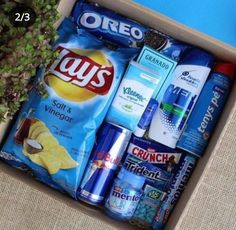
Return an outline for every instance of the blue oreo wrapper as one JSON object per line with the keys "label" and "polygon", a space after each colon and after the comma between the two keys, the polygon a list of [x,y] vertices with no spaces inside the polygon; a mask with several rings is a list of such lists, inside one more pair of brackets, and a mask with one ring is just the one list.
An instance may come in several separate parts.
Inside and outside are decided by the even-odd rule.
{"label": "blue oreo wrapper", "polygon": [[91,4],[82,2],[78,2],[75,7],[72,13],[72,19],[79,27],[87,30],[96,36],[117,45],[125,47],[137,47],[138,43],[142,43],[144,40],[145,32],[148,30],[143,26],[134,21],[120,15],[108,9],[101,7],[96,4]]}
{"label": "blue oreo wrapper", "polygon": [[151,28],[145,26],[133,20],[119,14],[106,8],[102,7],[97,4],[91,3],[86,3],[83,1],[78,1],[75,6],[72,12],[71,16],[74,23],[78,25],[79,28],[85,29],[97,37],[106,41],[116,46],[127,47],[142,48],[144,44],[149,46],[159,51],[159,52],[172,59],[178,61],[181,57],[184,51],[190,47],[190,45],[182,43],[172,38],[171,38],[160,32]]}

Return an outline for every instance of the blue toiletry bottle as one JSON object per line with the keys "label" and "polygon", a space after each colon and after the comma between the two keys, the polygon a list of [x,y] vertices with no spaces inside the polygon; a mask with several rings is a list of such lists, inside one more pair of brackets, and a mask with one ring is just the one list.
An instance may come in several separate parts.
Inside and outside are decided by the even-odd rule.
{"label": "blue toiletry bottle", "polygon": [[126,221],[130,219],[131,219],[143,193],[142,188],[145,182],[145,178],[142,176],[136,175],[130,172],[123,168],[122,168],[114,182],[109,195],[106,201],[105,206],[105,212],[111,217],[120,220]]}
{"label": "blue toiletry bottle", "polygon": [[232,82],[234,76],[235,66],[230,63],[219,63],[214,66],[213,70],[208,79],[199,97],[194,109],[191,114],[187,122],[183,132],[179,141],[177,147],[184,150],[197,156],[201,156],[203,154],[206,147],[213,132],[217,122],[219,118],[228,95]]}
{"label": "blue toiletry bottle", "polygon": [[214,60],[212,55],[203,50],[196,48],[191,48],[184,54],[181,60],[173,73],[171,82],[167,87],[166,85],[166,90],[162,97],[158,99],[159,105],[153,117],[150,127],[148,136],[152,139],[171,148],[175,148],[178,141],[188,118],[192,111],[194,107],[198,97],[202,89],[209,74]]}

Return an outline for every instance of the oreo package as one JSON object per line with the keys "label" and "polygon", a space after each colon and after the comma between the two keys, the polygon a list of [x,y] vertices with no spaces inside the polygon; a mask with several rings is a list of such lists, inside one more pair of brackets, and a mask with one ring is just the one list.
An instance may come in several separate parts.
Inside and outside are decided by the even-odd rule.
{"label": "oreo package", "polygon": [[73,22],[77,24],[79,28],[85,29],[97,37],[104,40],[109,43],[116,46],[125,47],[130,47],[141,48],[144,44],[149,46],[159,51],[165,55],[169,57],[178,61],[182,54],[189,46],[167,36],[155,30],[140,24],[137,22],[108,9],[100,6],[94,3],[87,3],[83,1],[78,1],[76,4],[72,13],[72,18]]}

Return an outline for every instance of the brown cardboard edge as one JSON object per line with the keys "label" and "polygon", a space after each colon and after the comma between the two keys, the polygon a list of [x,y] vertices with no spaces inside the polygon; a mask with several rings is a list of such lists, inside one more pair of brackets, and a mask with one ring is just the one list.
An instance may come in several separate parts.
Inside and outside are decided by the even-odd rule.
{"label": "brown cardboard edge", "polygon": [[56,22],[54,26],[56,27],[54,28],[57,28],[63,20],[65,17],[69,16],[74,4],[75,4],[76,0],[66,0],[66,2],[62,0],[60,0],[58,7],[58,11],[60,15],[60,19]]}
{"label": "brown cardboard edge", "polygon": [[[142,22],[174,37],[183,41],[191,43],[191,38],[194,44],[196,44],[209,51],[211,51],[215,54],[222,57],[226,60],[236,63],[236,49],[227,46],[209,37],[185,27],[182,25],[152,11],[144,8],[128,1],[121,0],[113,1],[95,0],[108,8],[115,8],[117,11],[127,15],[132,18]],[[223,115],[216,131],[212,139],[205,155],[198,164],[198,166],[194,172],[186,189],[177,205],[175,210],[179,210],[173,213],[166,228],[170,230],[177,229],[184,215],[191,204],[191,200],[194,194],[196,194],[199,184],[202,179],[201,172],[205,170],[209,167],[211,159],[214,157],[214,151],[217,151],[217,147],[212,146],[216,143],[219,144],[220,139],[222,136],[221,130],[224,126],[224,132],[230,119],[229,114],[232,108],[233,102],[235,102],[235,93],[231,97],[231,98],[224,111]],[[132,225],[124,224],[109,218],[99,211],[79,203],[73,200],[69,197],[56,191],[51,189],[44,185],[36,181],[18,170],[10,168],[10,167],[4,164],[0,163],[0,169],[11,176],[36,189],[41,191],[73,208],[86,214],[87,215],[103,221],[111,225],[120,229],[133,229]],[[63,19],[65,15],[68,16],[75,0],[69,0],[65,1],[60,1],[58,8],[60,12],[64,14],[55,26],[58,26]],[[155,19],[150,21],[148,15],[150,15]],[[161,25],[156,25],[155,20],[159,21]],[[188,35],[187,39],[183,36]],[[233,91],[236,92],[236,86]],[[183,31],[183,33],[179,33],[179,31]]]}
{"label": "brown cardboard edge", "polygon": [[[229,46],[222,42],[196,30],[192,29],[165,16],[151,10],[135,3],[130,0],[118,0],[114,1],[98,0],[93,0],[91,1],[99,3],[107,8],[114,9],[118,12],[140,22],[141,22],[145,25],[149,26],[158,30],[175,38],[187,43],[199,46],[212,53],[217,57],[226,61],[232,62],[236,64],[236,48]],[[159,24],[155,24],[158,20]],[[152,20],[149,20],[151,16]]]}
{"label": "brown cardboard edge", "polygon": [[11,123],[11,121],[10,120],[6,120],[5,122],[0,123],[0,147],[1,145],[3,140],[9,127]]}
{"label": "brown cardboard edge", "polygon": [[[188,211],[191,207],[191,203],[197,195],[198,189],[203,180],[206,173],[209,169],[216,153],[217,152],[223,138],[226,133],[233,115],[233,113],[236,109],[236,81],[232,88],[230,96],[225,106],[223,113],[213,134],[205,153],[199,160],[198,164],[193,173],[185,190],[176,206],[175,210],[171,216],[166,226],[165,230],[179,230],[182,222]],[[183,210],[179,213],[178,210]]]}

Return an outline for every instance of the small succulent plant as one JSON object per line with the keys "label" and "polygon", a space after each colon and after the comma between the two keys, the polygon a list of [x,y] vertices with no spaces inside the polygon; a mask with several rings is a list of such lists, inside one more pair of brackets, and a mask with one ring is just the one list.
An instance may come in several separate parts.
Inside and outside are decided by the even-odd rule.
{"label": "small succulent plant", "polygon": [[[57,54],[52,49],[49,42],[58,38],[54,26],[55,23],[59,17],[57,9],[58,0],[50,0],[18,1],[0,0],[0,80],[0,122],[7,118],[11,118],[20,107],[21,103],[27,99],[28,95],[28,88],[27,86],[30,80],[35,75],[37,67],[41,66],[46,67]],[[32,9],[35,12],[36,16],[33,24],[28,27],[16,27],[12,25],[9,19],[9,12],[15,7],[19,6],[26,5]]]}

